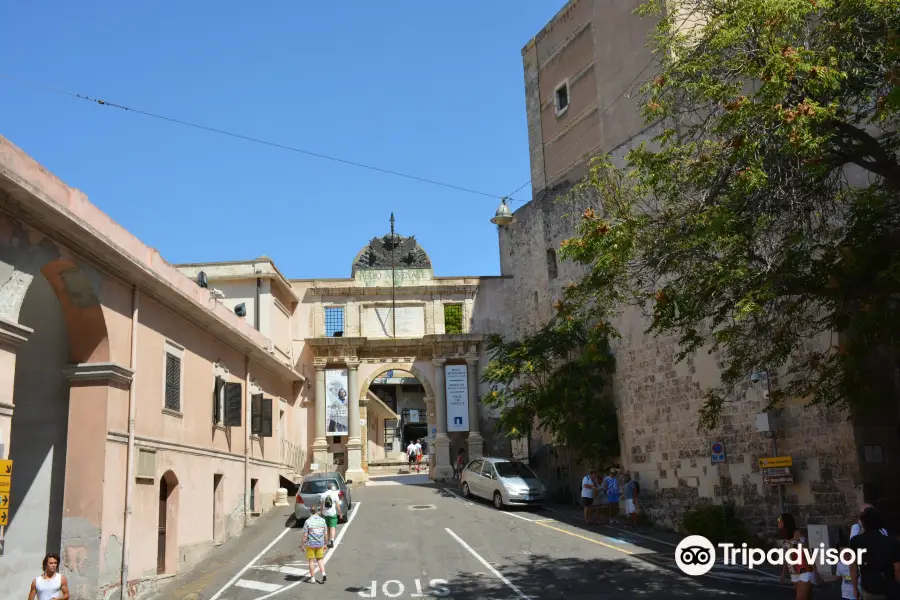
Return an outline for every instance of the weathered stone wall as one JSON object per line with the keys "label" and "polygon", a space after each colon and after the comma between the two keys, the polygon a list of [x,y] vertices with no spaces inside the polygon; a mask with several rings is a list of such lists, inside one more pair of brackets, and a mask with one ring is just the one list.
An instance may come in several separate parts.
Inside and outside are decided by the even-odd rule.
{"label": "weathered stone wall", "polygon": [[[744,520],[757,529],[772,529],[779,510],[778,490],[764,486],[757,459],[773,455],[772,440],[756,430],[755,417],[764,407],[765,382],[749,385],[725,408],[722,426],[715,432],[698,431],[698,414],[704,390],[717,384],[721,365],[705,351],[679,365],[673,362],[679,346],[672,336],[651,337],[644,333],[648,321],[637,310],[625,311],[615,322],[623,337],[614,346],[618,366],[611,387],[618,407],[622,466],[636,474],[642,486],[644,505],[654,522],[674,528],[686,510],[709,503],[733,502]],[[581,215],[588,206],[600,209],[597,199],[583,193],[567,195],[586,167],[573,170],[571,178],[544,192],[515,212],[515,222],[499,231],[502,275],[513,278],[507,285],[505,335],[518,338],[550,319],[553,304],[567,284],[585,273],[580,266],[560,261],[554,271],[548,251],[558,251],[562,240],[574,236]],[[795,485],[785,486],[786,508],[803,522],[839,524],[851,517],[859,500],[860,480],[856,437],[845,413],[793,404],[783,409],[776,439],[778,455],[793,455]],[[656,131],[650,128],[609,153],[615,162],[620,162],[631,147],[652,137]],[[711,465],[710,446],[715,440],[725,444],[727,463]],[[547,468],[558,471],[559,460],[547,460]],[[534,451],[542,440],[534,440]]]}

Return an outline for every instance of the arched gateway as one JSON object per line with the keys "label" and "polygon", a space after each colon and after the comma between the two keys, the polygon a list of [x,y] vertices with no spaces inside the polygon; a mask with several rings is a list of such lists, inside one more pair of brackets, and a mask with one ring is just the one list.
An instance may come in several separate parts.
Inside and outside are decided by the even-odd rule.
{"label": "arched gateway", "polygon": [[483,448],[478,401],[478,372],[482,336],[471,331],[472,312],[478,284],[470,279],[434,279],[429,257],[413,238],[389,234],[372,240],[355,257],[350,280],[317,281],[306,291],[314,303],[313,336],[305,341],[314,354],[316,407],[312,464],[316,470],[344,469],[349,480],[366,480],[367,462],[373,443],[370,434],[378,435],[385,423],[404,417],[370,391],[377,378],[392,370],[409,372],[423,389],[424,415],[414,414],[425,421],[428,443],[433,449],[430,472],[433,479],[446,479],[452,475],[449,451],[452,437],[467,445],[470,458],[482,456]]}

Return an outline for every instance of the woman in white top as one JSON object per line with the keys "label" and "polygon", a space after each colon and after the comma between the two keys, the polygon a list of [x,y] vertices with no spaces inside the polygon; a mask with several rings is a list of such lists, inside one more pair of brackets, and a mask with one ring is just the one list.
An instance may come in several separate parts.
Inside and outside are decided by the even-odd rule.
{"label": "woman in white top", "polygon": [[54,553],[50,553],[45,556],[42,563],[43,569],[43,574],[33,580],[29,595],[28,600],[69,600],[69,595],[67,579],[58,572],[59,564],[59,556]]}

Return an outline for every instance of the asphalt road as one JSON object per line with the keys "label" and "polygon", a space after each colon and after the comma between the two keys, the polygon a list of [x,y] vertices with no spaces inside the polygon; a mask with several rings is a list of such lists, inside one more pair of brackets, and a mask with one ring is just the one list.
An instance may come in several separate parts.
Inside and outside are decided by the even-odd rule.
{"label": "asphalt road", "polygon": [[326,556],[327,583],[313,583],[308,577],[305,555],[298,550],[302,531],[291,522],[292,508],[268,515],[235,543],[218,549],[202,565],[174,580],[157,600],[219,600],[395,598],[447,598],[453,600],[509,600],[625,598],[639,597],[657,600],[676,598],[792,598],[792,589],[737,573],[737,579],[713,569],[712,577],[689,578],[676,570],[671,548],[635,534],[607,535],[581,527],[566,511],[498,511],[485,502],[463,500],[456,492],[428,484],[423,475],[384,479],[353,491],[354,505],[350,522],[339,527],[337,545]]}

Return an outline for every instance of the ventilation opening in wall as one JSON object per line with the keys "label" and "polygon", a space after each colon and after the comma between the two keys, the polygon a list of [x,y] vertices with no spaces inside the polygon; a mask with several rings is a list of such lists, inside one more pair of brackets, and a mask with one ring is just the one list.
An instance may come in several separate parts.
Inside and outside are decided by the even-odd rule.
{"label": "ventilation opening in wall", "polygon": [[143,480],[155,482],[156,478],[156,451],[145,448],[138,448],[137,466],[135,478],[139,480]]}
{"label": "ventilation opening in wall", "polygon": [[565,112],[569,104],[569,83],[567,79],[557,87],[554,94],[555,106],[555,112],[558,117]]}
{"label": "ventilation opening in wall", "polygon": [[538,316],[539,310],[539,296],[537,291],[533,291],[533,302],[535,315]]}
{"label": "ventilation opening in wall", "polygon": [[551,248],[547,250],[547,260],[548,276],[550,280],[555,280],[558,276],[558,269],[557,256],[555,250]]}

